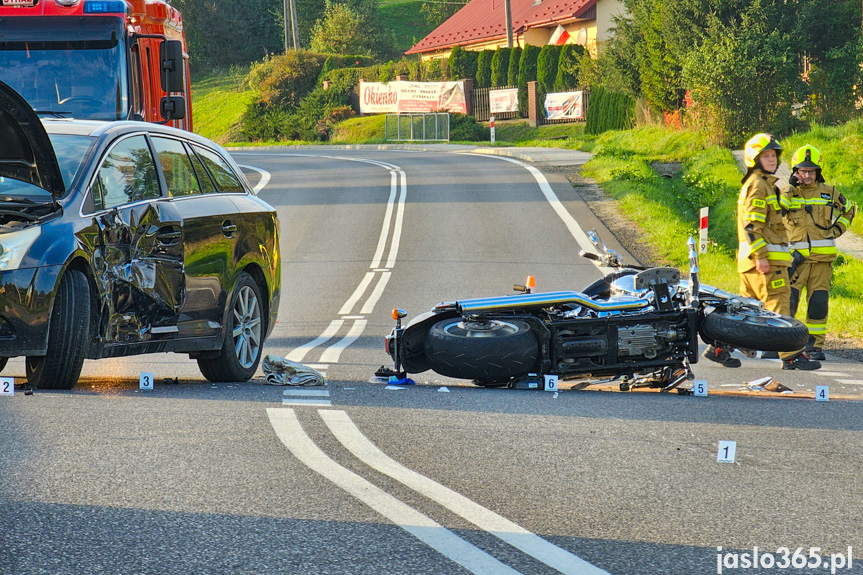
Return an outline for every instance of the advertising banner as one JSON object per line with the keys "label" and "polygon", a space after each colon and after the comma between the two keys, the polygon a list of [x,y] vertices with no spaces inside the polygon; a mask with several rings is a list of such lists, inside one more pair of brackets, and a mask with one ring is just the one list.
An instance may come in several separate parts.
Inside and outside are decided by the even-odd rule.
{"label": "advertising banner", "polygon": [[489,90],[489,96],[490,110],[491,114],[499,113],[514,112],[518,112],[518,88],[509,89]]}
{"label": "advertising banner", "polygon": [[576,92],[550,93],[546,95],[545,102],[546,117],[550,120],[557,119],[574,119],[584,120],[583,94],[580,90]]}
{"label": "advertising banner", "polygon": [[360,113],[419,113],[443,110],[453,112],[466,113],[467,109],[463,82],[417,82],[395,81],[387,83],[360,81]]}

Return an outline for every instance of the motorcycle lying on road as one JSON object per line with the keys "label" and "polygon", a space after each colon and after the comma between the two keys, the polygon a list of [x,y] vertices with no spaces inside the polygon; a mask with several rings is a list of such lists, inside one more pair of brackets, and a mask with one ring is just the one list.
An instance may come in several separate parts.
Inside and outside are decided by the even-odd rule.
{"label": "motorcycle lying on road", "polygon": [[407,314],[398,308],[392,311],[397,324],[386,340],[386,351],[394,359],[395,369],[382,368],[378,375],[418,373],[430,370],[444,376],[469,380],[482,387],[535,387],[547,375],[556,375],[561,380],[581,380],[578,386],[619,381],[622,392],[638,387],[659,388],[666,392],[695,377],[690,366],[698,361],[698,336],[707,344],[739,349],[753,358],[755,351],[794,351],[805,347],[809,337],[806,325],[795,319],[766,310],[762,302],[700,284],[695,241],[689,238],[690,278],[682,279],[677,268],[627,265],[591,231],[587,235],[599,253],[580,251],[580,255],[613,270],[581,291],[532,292],[527,286],[515,285],[516,295],[442,302],[402,327],[401,321]]}

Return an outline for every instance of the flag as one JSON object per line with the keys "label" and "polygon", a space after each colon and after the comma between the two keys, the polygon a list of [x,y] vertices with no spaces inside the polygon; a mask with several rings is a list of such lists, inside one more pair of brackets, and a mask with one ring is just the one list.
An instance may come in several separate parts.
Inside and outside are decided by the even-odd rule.
{"label": "flag", "polygon": [[553,45],[561,45],[566,44],[570,37],[569,33],[564,29],[562,25],[558,25],[555,31],[549,40],[548,44]]}

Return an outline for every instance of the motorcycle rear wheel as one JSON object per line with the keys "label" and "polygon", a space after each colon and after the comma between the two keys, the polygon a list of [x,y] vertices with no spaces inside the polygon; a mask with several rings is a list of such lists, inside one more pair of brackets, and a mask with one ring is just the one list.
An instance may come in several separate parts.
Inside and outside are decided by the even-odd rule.
{"label": "motorcycle rear wheel", "polygon": [[715,311],[705,316],[701,329],[705,340],[710,340],[745,349],[765,351],[788,352],[804,349],[809,339],[808,328],[799,320],[767,311],[745,309],[736,312]]}
{"label": "motorcycle rear wheel", "polygon": [[529,324],[520,320],[494,320],[473,322],[457,317],[443,320],[431,326],[425,345],[425,352],[433,371],[445,376],[476,381],[478,385],[489,387],[508,382],[511,378],[530,372],[536,363],[539,355],[538,341]]}

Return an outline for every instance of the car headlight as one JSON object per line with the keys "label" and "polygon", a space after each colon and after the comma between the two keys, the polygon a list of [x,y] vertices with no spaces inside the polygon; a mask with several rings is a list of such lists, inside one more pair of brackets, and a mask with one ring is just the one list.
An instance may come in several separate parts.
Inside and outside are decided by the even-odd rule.
{"label": "car headlight", "polygon": [[0,271],[17,269],[26,253],[32,245],[41,234],[41,226],[33,226],[29,228],[4,234],[0,234]]}

